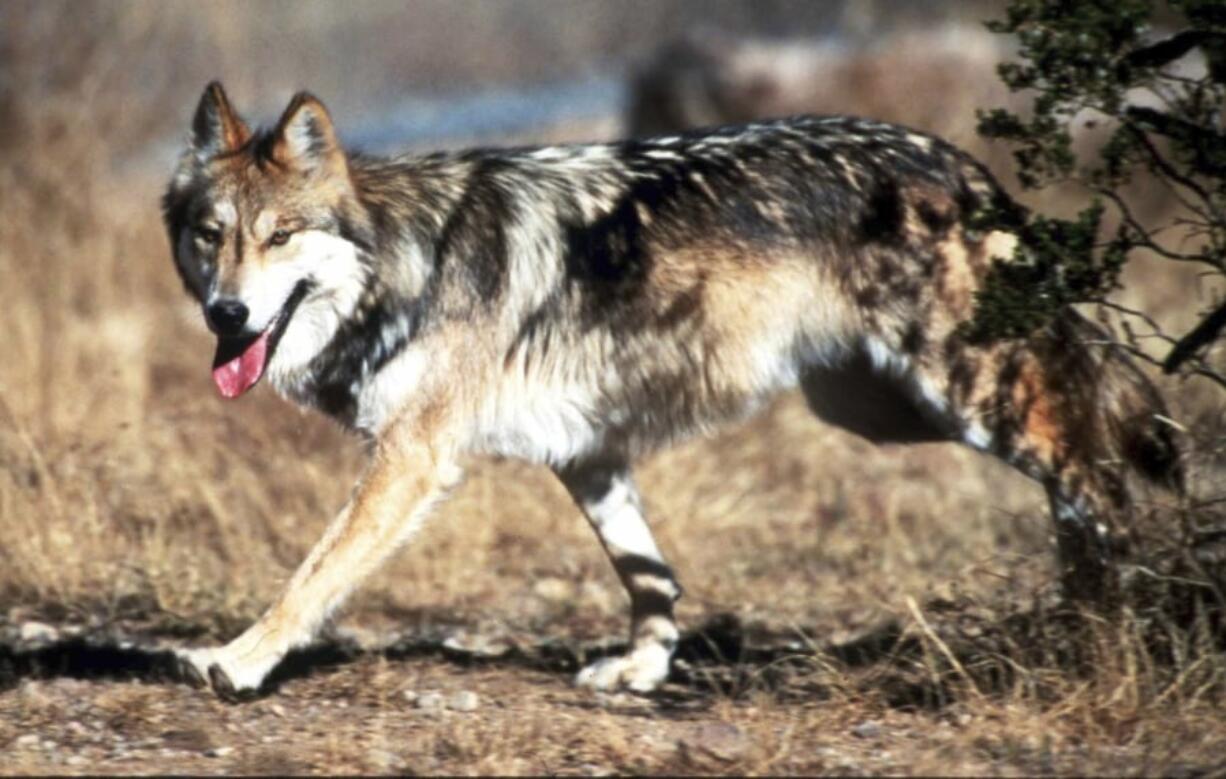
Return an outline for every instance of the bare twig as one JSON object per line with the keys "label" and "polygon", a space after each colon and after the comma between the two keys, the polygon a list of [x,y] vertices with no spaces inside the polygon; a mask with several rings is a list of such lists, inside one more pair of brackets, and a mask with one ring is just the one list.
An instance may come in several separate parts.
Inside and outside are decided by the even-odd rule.
{"label": "bare twig", "polygon": [[1194,207],[1190,209],[1207,221],[1215,221],[1219,223],[1226,223],[1226,217],[1215,206],[1211,195],[1201,185],[1191,178],[1181,173],[1173,167],[1153,144],[1144,130],[1131,121],[1125,120],[1124,125],[1134,136],[1139,142],[1156,168],[1171,180],[1183,186],[1196,194],[1205,204],[1207,212]]}
{"label": "bare twig", "polygon": [[1202,347],[1216,339],[1221,331],[1226,325],[1226,301],[1213,312],[1207,316],[1191,331],[1178,341],[1163,363],[1163,371],[1169,374],[1174,372],[1196,352]]}
{"label": "bare twig", "polygon": [[1105,188],[1097,187],[1092,191],[1112,201],[1120,213],[1125,222],[1138,234],[1131,239],[1134,244],[1151,250],[1163,257],[1172,261],[1202,263],[1220,271],[1224,269],[1221,264],[1208,255],[1202,253],[1196,254],[1177,252],[1159,244],[1152,239],[1154,231],[1149,229],[1138,220],[1122,197],[1117,192]]}

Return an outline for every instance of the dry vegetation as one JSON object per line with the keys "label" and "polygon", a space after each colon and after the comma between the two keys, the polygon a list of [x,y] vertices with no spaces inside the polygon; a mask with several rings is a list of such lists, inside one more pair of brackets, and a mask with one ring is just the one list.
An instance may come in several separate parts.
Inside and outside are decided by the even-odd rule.
{"label": "dry vegetation", "polygon": [[[660,700],[595,699],[568,688],[566,670],[589,643],[615,639],[624,630],[625,598],[591,534],[548,473],[508,462],[481,465],[431,528],[357,596],[341,620],[356,635],[478,635],[517,648],[497,663],[457,666],[435,651],[374,651],[325,673],[298,675],[265,700],[230,708],[186,687],[95,678],[17,679],[0,664],[0,747],[4,771],[824,772],[963,773],[1204,773],[1226,769],[1226,674],[1219,600],[1191,555],[1160,557],[1132,578],[1136,599],[1109,621],[1064,608],[1052,592],[1052,545],[1041,490],[1004,467],[951,445],[883,450],[819,424],[790,397],[748,426],[653,457],[639,473],[661,543],[688,589],[679,616],[690,627],[730,613],[753,646],[709,648],[743,632],[716,628],[692,641],[676,683]],[[204,81],[231,75],[236,98],[271,113],[290,88],[305,84],[357,111],[364,78],[372,94],[386,96],[406,68],[431,85],[487,79],[557,75],[546,64],[579,67],[587,50],[606,56],[630,50],[645,13],[657,13],[654,36],[682,24],[685,4],[633,7],[602,26],[579,23],[596,5],[576,4],[549,26],[538,2],[495,13],[438,2],[401,15],[375,4],[344,19],[316,7],[9,4],[0,9],[0,332],[0,613],[11,626],[33,618],[64,624],[134,625],[161,637],[226,638],[259,613],[342,502],[362,462],[359,446],[319,418],[301,414],[265,391],[231,405],[217,398],[207,376],[212,345],[173,275],[156,207],[165,174],[156,144],[178,135]],[[1177,416],[1192,432],[1195,495],[1204,502],[1223,494],[1223,396],[1196,387],[1167,386]],[[1212,508],[1149,507],[1137,533],[1172,547],[1212,519]],[[1186,316],[1196,283],[1141,270],[1134,291],[1170,319]],[[476,712],[433,710],[405,697],[476,690],[484,701]],[[343,78],[328,45],[354,49],[372,39]],[[421,30],[463,30],[444,43]],[[724,3],[717,14],[735,21],[746,12]],[[586,30],[556,43],[548,30]]]}

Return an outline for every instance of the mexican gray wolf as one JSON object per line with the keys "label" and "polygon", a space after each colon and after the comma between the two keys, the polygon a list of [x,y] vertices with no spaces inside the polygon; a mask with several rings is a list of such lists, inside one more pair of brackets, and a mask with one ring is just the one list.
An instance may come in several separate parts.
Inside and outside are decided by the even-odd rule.
{"label": "mexican gray wolf", "polygon": [[629,467],[643,452],[748,415],[780,391],[799,386],[817,416],[877,442],[957,441],[997,456],[1043,484],[1050,496],[1062,560],[1070,581],[1093,581],[1105,554],[1103,524],[1128,506],[1134,474],[1173,484],[1179,480],[1179,461],[1159,394],[1124,356],[1100,345],[1099,329],[1071,311],[1028,341],[972,343],[962,331],[993,257],[1008,257],[1016,240],[1008,231],[974,226],[973,213],[1007,200],[983,166],[938,138],[879,122],[839,117],[803,117],[616,143],[466,151],[385,158],[344,151],[325,105],[307,93],[296,95],[272,130],[252,131],[215,82],[205,90],[162,206],[176,268],[218,340],[211,374],[222,396],[237,399],[267,375],[280,395],[328,414],[369,441],[369,465],[350,498],[265,615],[228,645],[181,651],[181,672],[229,699],[253,693],[288,651],[305,643],[352,589],[411,536],[461,479],[470,457],[505,456],[547,465],[559,476],[602,543],[632,601],[628,652],[582,669],[576,683],[595,689],[653,690],[666,679],[679,633],[672,613],[681,589],[653,539]]}

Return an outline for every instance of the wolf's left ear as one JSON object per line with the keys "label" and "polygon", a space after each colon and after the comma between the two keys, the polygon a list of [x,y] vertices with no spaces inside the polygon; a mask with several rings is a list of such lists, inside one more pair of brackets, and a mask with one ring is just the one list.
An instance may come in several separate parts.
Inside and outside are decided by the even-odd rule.
{"label": "wolf's left ear", "polygon": [[196,151],[208,155],[218,154],[235,150],[242,146],[251,136],[251,130],[232,108],[219,81],[213,81],[206,88],[199,102],[192,124],[192,144]]}
{"label": "wolf's left ear", "polygon": [[309,93],[301,92],[294,96],[280,119],[274,132],[272,155],[279,162],[287,166],[310,172],[328,169],[339,171],[345,169],[345,156],[339,144],[331,118],[323,103]]}

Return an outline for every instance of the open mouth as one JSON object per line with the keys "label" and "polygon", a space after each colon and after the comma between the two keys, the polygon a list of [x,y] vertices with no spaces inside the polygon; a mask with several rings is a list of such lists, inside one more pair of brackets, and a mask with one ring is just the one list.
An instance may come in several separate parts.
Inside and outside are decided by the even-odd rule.
{"label": "open mouth", "polygon": [[259,382],[295,310],[310,289],[310,283],[304,280],[299,282],[271,324],[262,332],[255,335],[230,338],[219,338],[212,369],[213,380],[222,396],[228,399],[238,398]]}

